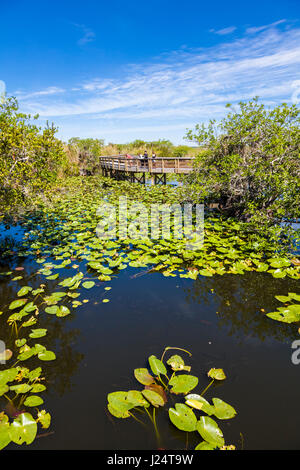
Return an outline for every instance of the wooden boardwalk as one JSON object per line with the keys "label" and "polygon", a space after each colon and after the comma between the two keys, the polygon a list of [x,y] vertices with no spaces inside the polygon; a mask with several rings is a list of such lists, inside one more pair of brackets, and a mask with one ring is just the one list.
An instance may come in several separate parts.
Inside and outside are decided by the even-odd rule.
{"label": "wooden boardwalk", "polygon": [[102,174],[120,180],[128,180],[132,182],[136,182],[145,183],[146,179],[146,174],[149,174],[151,178],[152,184],[166,184],[166,174],[187,174],[191,172],[193,168],[193,158],[188,157],[178,158],[166,158],[156,157],[154,160],[151,156],[146,160],[136,156],[117,155],[119,156],[103,156],[99,157]]}

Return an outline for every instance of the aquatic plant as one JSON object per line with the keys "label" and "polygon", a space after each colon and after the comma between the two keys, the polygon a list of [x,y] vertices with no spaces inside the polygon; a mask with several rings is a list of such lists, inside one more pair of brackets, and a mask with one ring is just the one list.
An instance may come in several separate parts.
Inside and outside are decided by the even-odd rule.
{"label": "aquatic plant", "polygon": [[[273,245],[260,236],[253,236],[243,229],[243,223],[208,215],[205,221],[205,237],[203,246],[198,250],[187,250],[185,240],[173,239],[120,239],[106,240],[97,238],[96,229],[98,221],[97,210],[101,201],[117,202],[120,195],[126,193],[128,197],[150,205],[154,203],[177,202],[181,192],[173,188],[153,188],[149,190],[143,187],[125,182],[108,181],[103,178],[71,178],[64,194],[51,192],[49,196],[50,204],[41,199],[36,202],[38,209],[25,213],[23,225],[26,232],[23,244],[15,250],[14,257],[8,260],[12,269],[0,272],[0,278],[12,286],[12,294],[1,307],[0,321],[8,325],[15,340],[9,351],[5,353],[6,365],[0,365],[0,398],[15,408],[15,415],[9,416],[2,407],[0,433],[3,448],[10,442],[20,443],[29,441],[16,438],[12,432],[32,423],[30,437],[36,428],[32,421],[39,425],[50,424],[48,412],[40,408],[42,399],[39,395],[43,390],[37,386],[44,376],[42,369],[35,382],[30,381],[30,373],[46,361],[56,361],[57,351],[46,348],[48,330],[43,325],[43,318],[53,316],[61,321],[89,300],[89,293],[97,289],[103,310],[114,295],[108,284],[120,271],[129,268],[144,268],[147,273],[159,273],[163,276],[185,278],[193,281],[202,277],[223,276],[227,274],[242,275],[247,272],[256,272],[260,276],[270,275],[275,279],[287,278],[295,280],[300,279],[300,264],[293,255],[278,253]],[[153,385],[160,385],[166,393],[173,395],[186,385],[179,370],[175,371],[166,391],[161,381],[166,382],[163,372],[156,376],[151,366]],[[26,282],[20,264],[23,259],[31,259],[35,269]],[[144,400],[151,404],[150,397],[158,399],[152,392],[158,391],[149,389],[142,394]],[[159,360],[151,359],[153,368],[161,366]],[[29,360],[31,369],[22,365]],[[21,414],[27,414],[13,424]],[[170,362],[163,366],[173,368]],[[291,298],[291,304],[298,300]],[[190,383],[197,383],[195,377]],[[33,414],[32,407],[37,410]]]}
{"label": "aquatic plant", "polygon": [[[200,394],[190,392],[196,388],[199,381],[197,377],[190,374],[191,366],[185,364],[184,359],[178,354],[173,355],[164,363],[165,353],[170,350],[179,350],[191,355],[189,351],[175,347],[166,347],[160,359],[152,354],[148,359],[151,372],[146,368],[140,368],[134,369],[134,375],[137,381],[145,387],[141,390],[119,391],[109,393],[107,397],[108,401],[107,407],[110,413],[117,418],[127,418],[131,417],[138,420],[133,412],[141,410],[148,416],[154,427],[159,447],[161,438],[157,425],[156,414],[156,409],[166,407],[167,403],[172,401],[171,394],[182,397],[184,401],[178,402],[168,408],[168,415],[171,422],[178,430],[190,433],[198,432],[203,440],[196,446],[195,450],[234,449],[235,445],[226,446],[223,434],[217,422],[211,416],[220,420],[231,419],[236,415],[236,410],[229,404],[218,398],[212,398],[212,404],[204,398],[204,394],[215,381],[223,381],[226,377],[223,370],[212,368],[207,374],[212,380]],[[171,370],[171,377],[167,376]]]}
{"label": "aquatic plant", "polygon": [[273,312],[267,313],[267,317],[285,323],[291,323],[300,322],[300,295],[298,294],[289,292],[287,296],[283,295],[279,295],[275,296],[278,301],[285,304],[285,305],[277,308],[277,311]]}

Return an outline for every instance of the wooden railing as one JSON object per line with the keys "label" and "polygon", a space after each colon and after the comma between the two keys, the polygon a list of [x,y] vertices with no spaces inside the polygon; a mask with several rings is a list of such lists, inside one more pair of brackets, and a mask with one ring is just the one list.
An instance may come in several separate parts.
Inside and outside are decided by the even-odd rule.
{"label": "wooden railing", "polygon": [[110,170],[116,170],[128,172],[134,172],[165,173],[184,173],[186,174],[192,171],[194,159],[190,157],[174,158],[157,157],[155,158],[149,157],[145,159],[135,156],[117,155],[119,156],[100,156],[100,164],[103,169]]}

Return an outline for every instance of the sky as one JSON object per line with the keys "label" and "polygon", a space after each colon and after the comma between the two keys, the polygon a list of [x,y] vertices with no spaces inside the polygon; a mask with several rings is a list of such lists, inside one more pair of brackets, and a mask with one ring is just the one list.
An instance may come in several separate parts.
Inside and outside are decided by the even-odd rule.
{"label": "sky", "polygon": [[103,139],[107,142],[124,143],[137,139],[147,140],[168,139],[177,144],[187,143],[183,138],[187,130],[199,123],[206,123],[211,119],[221,120],[227,113],[226,103],[236,104],[258,96],[262,102],[271,108],[283,102],[296,103],[300,100],[300,0],[204,1],[200,0],[170,1],[162,0],[140,1],[100,0],[70,1],[0,0],[0,91],[5,87],[8,96],[16,96],[22,112],[40,115],[39,122],[43,126],[47,120],[59,127],[58,136],[66,141],[72,137],[90,137]]}

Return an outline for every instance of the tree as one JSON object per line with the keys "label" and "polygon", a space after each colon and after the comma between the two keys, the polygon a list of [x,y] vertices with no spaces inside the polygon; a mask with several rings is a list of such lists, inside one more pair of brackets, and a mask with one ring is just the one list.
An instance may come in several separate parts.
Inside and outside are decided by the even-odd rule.
{"label": "tree", "polygon": [[42,129],[31,122],[39,117],[20,113],[17,100],[12,97],[4,100],[0,105],[0,198],[2,213],[14,209],[18,205],[23,205],[28,203],[36,193],[56,184],[56,180],[68,169],[68,163],[62,142],[54,137],[58,130],[51,124]]}
{"label": "tree", "polygon": [[288,106],[285,102],[271,110],[258,102],[258,97],[248,102],[240,102],[237,110],[233,109],[231,105],[227,105],[231,110],[225,118],[217,125],[215,121],[210,121],[208,126],[197,125],[195,130],[189,130],[185,138],[198,143],[202,148],[201,154],[197,157],[194,171],[190,178],[191,188],[199,198],[207,197],[211,200],[218,201],[220,210],[227,215],[259,226],[279,224],[283,219],[290,220],[300,215],[300,112],[296,105]]}
{"label": "tree", "polygon": [[83,174],[87,173],[91,174],[99,169],[99,159],[98,157],[102,155],[103,151],[104,143],[104,139],[88,138],[84,138],[74,137],[68,140],[68,148],[71,153],[75,153],[77,155],[78,163],[80,168],[80,172]]}

